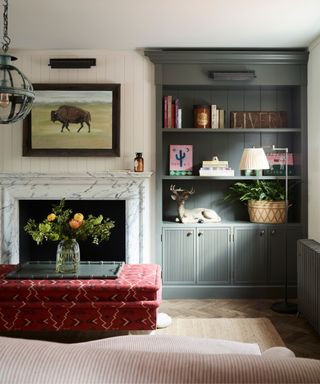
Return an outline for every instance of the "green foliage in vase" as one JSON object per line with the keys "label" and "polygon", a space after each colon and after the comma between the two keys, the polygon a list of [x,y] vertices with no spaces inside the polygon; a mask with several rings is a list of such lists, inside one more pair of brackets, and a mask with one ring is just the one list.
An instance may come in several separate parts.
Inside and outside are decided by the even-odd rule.
{"label": "green foliage in vase", "polygon": [[247,200],[281,201],[285,200],[285,186],[279,181],[266,181],[259,180],[252,182],[238,182],[233,185],[229,188],[231,191],[225,198],[225,200],[239,200],[242,202],[249,201]]}
{"label": "green foliage in vase", "polygon": [[108,240],[111,234],[111,230],[115,225],[114,221],[113,221],[108,218],[104,219],[102,214],[96,217],[90,214],[85,218],[82,213],[76,213],[73,215],[72,209],[65,209],[65,201],[63,198],[58,205],[52,207],[52,212],[42,222],[36,223],[34,219],[29,219],[24,228],[27,233],[31,236],[33,240],[40,244],[45,241],[56,241],[73,239],[80,240],[87,240],[89,237],[94,244],[99,244],[100,242]]}

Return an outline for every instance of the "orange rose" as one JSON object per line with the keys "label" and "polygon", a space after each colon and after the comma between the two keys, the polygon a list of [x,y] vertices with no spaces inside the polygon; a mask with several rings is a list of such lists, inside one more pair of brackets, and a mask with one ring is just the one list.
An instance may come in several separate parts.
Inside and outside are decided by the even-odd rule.
{"label": "orange rose", "polygon": [[52,213],[48,215],[47,218],[48,221],[54,221],[56,219],[56,215],[53,213]]}
{"label": "orange rose", "polygon": [[74,219],[71,219],[69,222],[69,226],[73,229],[78,229],[81,225],[82,223]]}

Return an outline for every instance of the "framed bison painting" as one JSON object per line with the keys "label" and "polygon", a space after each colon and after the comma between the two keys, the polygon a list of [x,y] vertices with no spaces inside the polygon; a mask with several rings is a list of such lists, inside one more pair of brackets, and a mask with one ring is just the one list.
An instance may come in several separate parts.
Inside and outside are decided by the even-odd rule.
{"label": "framed bison painting", "polygon": [[112,156],[116,157],[120,156],[120,84],[33,84],[35,92],[35,100],[31,111],[24,121],[23,132],[23,156]]}

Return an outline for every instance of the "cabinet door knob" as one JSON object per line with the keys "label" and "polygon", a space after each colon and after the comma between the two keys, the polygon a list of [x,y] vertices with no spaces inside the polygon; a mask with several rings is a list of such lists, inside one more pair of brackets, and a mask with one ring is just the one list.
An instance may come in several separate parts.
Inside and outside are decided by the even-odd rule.
{"label": "cabinet door knob", "polygon": [[192,232],[188,231],[190,232],[187,232],[187,237],[188,237],[192,236]]}
{"label": "cabinet door knob", "polygon": [[265,232],[265,230],[261,230],[260,232],[260,236],[264,236]]}
{"label": "cabinet door knob", "polygon": [[271,235],[275,235],[276,234],[276,230],[274,228],[271,232]]}
{"label": "cabinet door knob", "polygon": [[198,237],[202,236],[204,234],[201,230],[199,233],[198,231]]}

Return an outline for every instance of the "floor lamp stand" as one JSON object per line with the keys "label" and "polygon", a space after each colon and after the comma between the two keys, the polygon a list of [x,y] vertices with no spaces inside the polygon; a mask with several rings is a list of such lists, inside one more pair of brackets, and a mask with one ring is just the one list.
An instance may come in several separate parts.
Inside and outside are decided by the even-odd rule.
{"label": "floor lamp stand", "polygon": [[283,301],[276,302],[271,305],[271,309],[276,312],[279,313],[293,314],[297,313],[297,304],[288,302],[288,148],[275,148],[273,145],[272,151],[280,151],[285,152],[285,283],[284,290],[285,288],[284,297]]}

